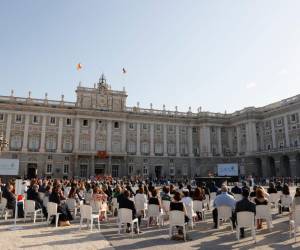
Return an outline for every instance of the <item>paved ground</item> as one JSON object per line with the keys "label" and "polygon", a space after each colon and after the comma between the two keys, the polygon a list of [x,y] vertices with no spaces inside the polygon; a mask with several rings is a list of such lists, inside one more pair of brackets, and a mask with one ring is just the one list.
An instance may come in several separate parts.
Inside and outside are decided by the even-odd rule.
{"label": "paved ground", "polygon": [[30,222],[25,223],[17,222],[22,229],[14,231],[9,230],[13,224],[12,220],[5,222],[1,219],[0,222],[0,250],[13,249],[70,249],[74,250],[85,249],[118,249],[122,250],[143,249],[169,249],[173,250],[178,249],[223,249],[278,249],[282,250],[287,249],[300,249],[300,232],[298,235],[298,243],[294,243],[294,239],[289,239],[288,222],[289,217],[286,215],[277,215],[277,211],[273,209],[273,223],[274,227],[270,233],[266,228],[257,232],[257,241],[256,245],[250,236],[250,231],[246,231],[246,238],[242,240],[238,244],[235,233],[231,232],[230,227],[223,226],[218,230],[212,229],[213,225],[211,216],[211,212],[207,214],[207,220],[196,225],[193,230],[188,231],[188,235],[191,240],[186,242],[170,240],[168,236],[168,224],[161,228],[155,226],[147,228],[142,224],[142,234],[131,238],[131,234],[126,234],[118,235],[116,221],[111,217],[108,222],[101,223],[101,233],[95,229],[91,232],[85,228],[79,232],[79,220],[73,221],[71,227],[59,228],[45,225],[45,222],[38,222],[34,225]]}

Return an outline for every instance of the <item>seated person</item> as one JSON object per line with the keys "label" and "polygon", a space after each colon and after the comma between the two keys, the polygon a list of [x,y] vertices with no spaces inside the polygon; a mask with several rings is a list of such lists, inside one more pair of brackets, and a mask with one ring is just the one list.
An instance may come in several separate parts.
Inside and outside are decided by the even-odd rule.
{"label": "seated person", "polygon": [[[256,196],[254,200],[254,204],[255,202],[256,206],[263,205],[268,205],[268,199],[266,198],[264,193],[262,189],[261,188],[257,188],[256,192]],[[257,219],[257,228],[258,230],[262,228],[262,219]]]}
{"label": "seated person", "polygon": [[[247,188],[243,188],[245,189],[242,189],[242,196],[243,196],[242,200],[238,201],[236,204],[235,211],[236,213],[245,211],[254,213],[255,215],[256,211],[256,208],[254,203],[250,202],[248,198],[249,196],[249,190]],[[243,238],[244,238],[244,228],[240,228],[240,237]]]}
{"label": "seated person", "polygon": [[273,193],[277,193],[277,189],[275,187],[274,183],[272,182],[269,183],[269,188],[267,190],[268,195],[269,194]]}

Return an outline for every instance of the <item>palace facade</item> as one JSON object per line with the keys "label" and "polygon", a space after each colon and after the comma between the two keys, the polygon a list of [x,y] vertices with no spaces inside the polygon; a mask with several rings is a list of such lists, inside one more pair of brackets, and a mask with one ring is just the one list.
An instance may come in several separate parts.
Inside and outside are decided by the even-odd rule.
{"label": "palace facade", "polygon": [[48,100],[47,93],[44,99],[33,99],[30,93],[27,98],[15,97],[13,91],[11,96],[0,96],[0,132],[9,142],[9,147],[0,156],[2,158],[20,159],[20,176],[85,177],[100,175],[124,176],[167,177],[180,177],[207,176],[209,172],[216,172],[217,163],[238,163],[240,175],[269,176],[300,176],[300,95],[293,97],[259,108],[249,107],[231,114],[204,112],[199,108],[197,113],[173,111],[152,109],[152,104],[149,109],[126,106],[127,94],[125,90],[119,91],[112,90],[103,75],[93,88],[78,86],[76,91],[77,97],[76,102],[66,102],[63,96],[59,101]]}

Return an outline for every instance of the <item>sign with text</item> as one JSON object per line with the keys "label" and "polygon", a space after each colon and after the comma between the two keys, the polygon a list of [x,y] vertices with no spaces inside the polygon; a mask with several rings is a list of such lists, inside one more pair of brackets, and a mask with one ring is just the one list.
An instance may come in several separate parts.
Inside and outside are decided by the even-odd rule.
{"label": "sign with text", "polygon": [[238,176],[238,164],[236,163],[226,163],[222,164],[218,164],[217,166],[218,168],[218,176]]}
{"label": "sign with text", "polygon": [[0,175],[18,175],[19,173],[19,159],[0,159]]}

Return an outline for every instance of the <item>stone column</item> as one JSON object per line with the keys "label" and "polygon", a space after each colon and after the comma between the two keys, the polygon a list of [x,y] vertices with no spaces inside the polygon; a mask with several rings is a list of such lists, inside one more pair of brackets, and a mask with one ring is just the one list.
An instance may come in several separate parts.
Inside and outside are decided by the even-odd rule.
{"label": "stone column", "polygon": [[[96,120],[94,119],[91,120],[90,134],[91,138],[90,143],[91,143],[90,147],[92,153],[93,152],[95,151],[95,140],[96,134],[95,136],[96,130]],[[92,161],[94,160],[92,155]]]}
{"label": "stone column", "polygon": [[200,151],[201,155],[205,157],[210,157],[211,155],[211,145],[210,132],[210,128],[208,126],[204,126],[200,128],[200,147],[201,145]]}
{"label": "stone column", "polygon": [[234,139],[233,134],[232,128],[229,128],[228,131],[227,136],[228,134],[228,142],[229,146],[228,144],[230,151],[231,152],[233,152],[233,137]]}
{"label": "stone column", "polygon": [[91,157],[91,166],[90,170],[91,168],[90,176],[94,176],[95,174],[95,157],[93,154]]}
{"label": "stone column", "polygon": [[179,132],[180,134],[179,128],[178,124],[177,126],[176,124],[176,156],[179,157],[180,157],[180,137]]}
{"label": "stone column", "polygon": [[188,143],[189,157],[194,157],[193,146],[193,140],[192,131],[192,127],[190,127],[192,126],[188,127]]}
{"label": "stone column", "polygon": [[42,153],[46,152],[45,151],[45,146],[46,132],[46,128],[47,116],[44,115],[42,118],[42,126],[41,135],[40,150],[38,150]]}
{"label": "stone column", "polygon": [[80,130],[80,119],[78,118],[76,118],[75,121],[74,139],[74,146],[73,148],[75,152],[78,152],[79,150],[79,146]]}
{"label": "stone column", "polygon": [[167,143],[167,124],[163,124],[163,146],[164,156],[168,156]]}
{"label": "stone column", "polygon": [[284,117],[284,125],[285,135],[285,139],[286,145],[284,146],[289,147],[290,147],[290,140],[289,135],[288,120],[286,114]]}
{"label": "stone column", "polygon": [[236,127],[237,142],[237,154],[238,156],[241,152],[241,147],[240,132],[240,128],[238,124]]}
{"label": "stone column", "polygon": [[274,119],[271,119],[271,126],[272,140],[272,145],[273,149],[277,148],[276,145],[276,137],[275,130]]}
{"label": "stone column", "polygon": [[63,117],[60,117],[59,120],[58,135],[58,140],[57,149],[57,153],[61,153],[62,139],[63,121]]}
{"label": "stone column", "polygon": [[28,137],[29,125],[29,121],[30,117],[29,114],[26,114],[25,117],[24,133],[23,137],[22,152],[27,152],[28,144]]}
{"label": "stone column", "polygon": [[122,122],[122,133],[121,131],[122,135],[120,136],[122,136],[121,143],[121,151],[122,153],[126,153],[126,144],[127,128],[127,124],[124,120],[124,122]]}
{"label": "stone column", "polygon": [[223,156],[222,144],[221,131],[221,127],[217,127],[218,137],[218,153],[221,155],[219,156]]}
{"label": "stone column", "polygon": [[112,150],[112,121],[107,121],[107,134],[106,141],[107,151],[109,154]]}
{"label": "stone column", "polygon": [[139,156],[141,155],[141,151],[140,138],[140,133],[141,129],[140,129],[141,127],[139,121],[136,125],[137,134],[136,139],[136,155]]}
{"label": "stone column", "polygon": [[10,141],[11,127],[12,115],[10,112],[7,116],[7,120],[6,129],[5,139],[9,141],[8,142]]}
{"label": "stone column", "polygon": [[154,156],[154,125],[152,122],[150,125],[150,156]]}

